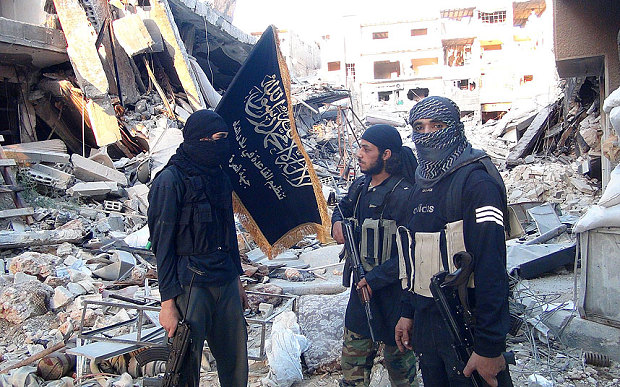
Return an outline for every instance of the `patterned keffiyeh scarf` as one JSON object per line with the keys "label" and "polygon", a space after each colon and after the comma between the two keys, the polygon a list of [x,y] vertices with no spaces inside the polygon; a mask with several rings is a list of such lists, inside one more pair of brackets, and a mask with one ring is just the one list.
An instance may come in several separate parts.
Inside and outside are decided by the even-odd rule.
{"label": "patterned keffiyeh scarf", "polygon": [[457,105],[449,98],[433,96],[424,99],[417,103],[410,111],[409,122],[412,126],[417,119],[432,119],[444,122],[448,127],[432,133],[412,133],[412,138],[417,150],[419,167],[415,173],[427,181],[437,181],[452,167],[454,163],[469,145],[464,132],[464,126],[460,119],[460,111]]}

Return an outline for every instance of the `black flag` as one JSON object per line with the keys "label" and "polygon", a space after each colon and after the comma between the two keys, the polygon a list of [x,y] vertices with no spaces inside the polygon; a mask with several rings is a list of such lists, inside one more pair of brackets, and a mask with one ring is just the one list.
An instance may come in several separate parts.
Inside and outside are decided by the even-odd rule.
{"label": "black flag", "polygon": [[293,245],[306,235],[313,234],[324,240],[329,226],[329,221],[320,183],[296,130],[290,100],[290,79],[286,65],[279,50],[275,26],[270,26],[262,35],[217,106],[216,110],[230,126],[229,136],[232,154],[226,170],[233,184],[235,210],[244,226],[264,252],[271,257]]}

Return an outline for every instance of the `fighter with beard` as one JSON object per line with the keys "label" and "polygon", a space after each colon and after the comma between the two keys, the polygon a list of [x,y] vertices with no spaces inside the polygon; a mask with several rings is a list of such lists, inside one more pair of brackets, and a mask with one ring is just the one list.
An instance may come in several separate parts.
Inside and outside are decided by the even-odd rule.
{"label": "fighter with beard", "polygon": [[191,345],[181,371],[180,386],[198,386],[200,381],[200,368],[205,338],[217,363],[220,386],[246,387],[248,378],[247,336],[243,307],[247,307],[247,298],[239,277],[242,272],[232,207],[232,185],[221,167],[229,159],[228,126],[218,114],[209,110],[199,110],[188,118],[183,131],[184,140],[163,170],[154,178],[149,194],[148,223],[152,245],[157,261],[159,287],[162,304],[159,318],[169,337],[173,337],[178,323],[183,317],[191,328]]}
{"label": "fighter with beard", "polygon": [[[398,277],[398,253],[395,240],[396,228],[405,224],[412,211],[410,195],[413,191],[413,184],[404,176],[411,176],[417,165],[415,158],[410,148],[402,146],[401,136],[395,128],[387,125],[375,125],[364,131],[357,154],[359,168],[365,174],[353,182],[347,194],[339,203],[332,216],[332,235],[338,243],[344,243],[342,224],[343,218],[350,218],[355,226],[354,234],[366,276],[356,285],[358,289],[365,287],[371,296],[370,304],[373,316],[371,322],[377,343],[372,340],[364,308],[356,292],[352,288],[346,312],[341,364],[343,373],[342,386],[368,386],[374,359],[382,342],[386,368],[393,386],[416,386],[416,360],[413,351],[399,352],[392,333],[400,315],[400,283]],[[342,283],[349,287],[352,269],[346,264]]]}
{"label": "fighter with beard", "polygon": [[[414,349],[418,356],[425,386],[473,386],[469,377],[475,369],[491,387],[512,385],[508,372],[502,372],[507,366],[502,354],[506,347],[505,339],[510,326],[508,307],[508,279],[506,271],[506,251],[504,222],[507,210],[505,188],[500,176],[483,151],[472,148],[466,137],[458,106],[450,99],[433,96],[419,101],[410,111],[409,122],[413,129],[412,135],[419,161],[415,176],[416,187],[411,199],[414,210],[407,226],[412,236],[412,250],[402,262],[400,275],[404,283],[402,317],[396,326],[395,337],[397,345],[404,351]],[[448,328],[435,304],[429,287],[432,276],[442,270],[454,272],[453,255],[464,250],[473,256],[474,271],[469,283],[469,297],[475,319],[474,350],[465,367],[460,366],[453,348]]]}

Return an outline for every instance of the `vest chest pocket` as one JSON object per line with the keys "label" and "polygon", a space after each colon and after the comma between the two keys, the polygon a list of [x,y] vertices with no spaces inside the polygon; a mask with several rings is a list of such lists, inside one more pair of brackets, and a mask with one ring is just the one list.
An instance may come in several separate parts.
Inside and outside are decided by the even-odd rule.
{"label": "vest chest pocket", "polygon": [[176,249],[178,255],[192,255],[207,252],[210,246],[215,244],[212,225],[213,219],[212,208],[208,202],[204,203],[191,203],[182,208],[178,222],[178,229],[176,237]]}

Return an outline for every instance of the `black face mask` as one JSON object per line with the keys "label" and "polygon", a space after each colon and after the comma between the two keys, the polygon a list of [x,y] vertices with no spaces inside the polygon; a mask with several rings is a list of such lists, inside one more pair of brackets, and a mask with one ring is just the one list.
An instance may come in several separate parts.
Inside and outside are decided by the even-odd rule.
{"label": "black face mask", "polygon": [[183,143],[181,146],[186,155],[197,168],[211,168],[227,164],[230,156],[230,148],[228,138],[223,138],[215,141],[201,141],[197,143]]}

